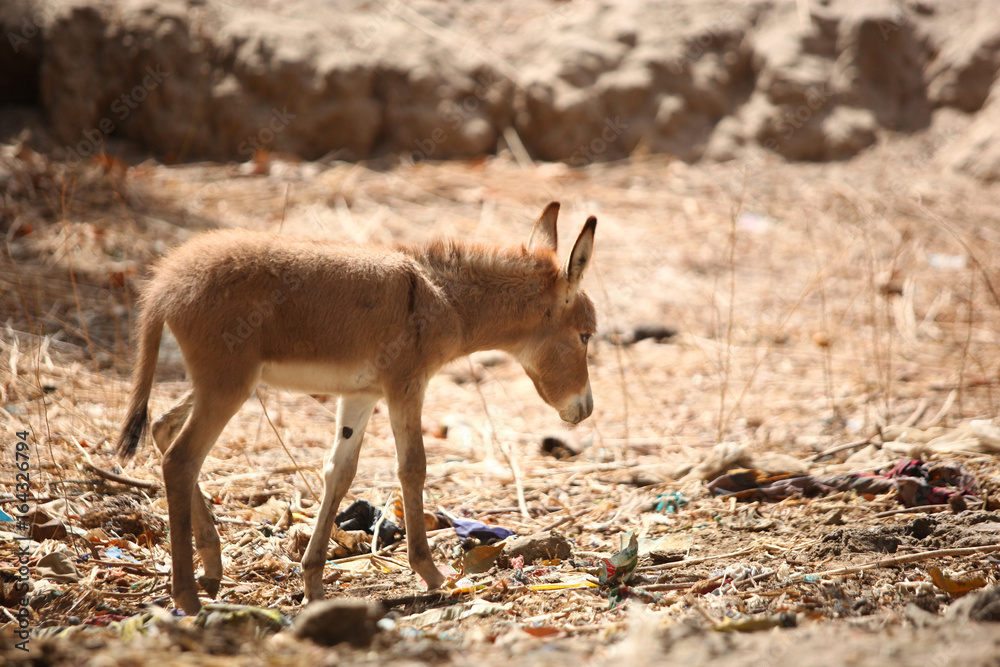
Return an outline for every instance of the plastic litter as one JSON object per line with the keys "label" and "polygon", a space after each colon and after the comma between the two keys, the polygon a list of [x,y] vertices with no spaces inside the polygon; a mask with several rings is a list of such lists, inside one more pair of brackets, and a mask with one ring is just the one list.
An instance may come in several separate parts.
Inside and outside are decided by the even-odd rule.
{"label": "plastic litter", "polygon": [[785,628],[797,627],[797,618],[794,612],[782,612],[777,614],[750,616],[746,616],[734,619],[728,618],[712,627],[716,632],[754,632],[778,627]]}
{"label": "plastic litter", "polygon": [[482,617],[507,613],[511,607],[510,603],[506,604],[491,603],[484,600],[475,600],[469,603],[433,609],[401,619],[400,622],[414,628],[423,628],[446,621],[459,620],[473,616]]}
{"label": "plastic litter", "polygon": [[[362,530],[371,535],[375,535],[375,526],[382,517],[382,510],[376,507],[367,501],[360,499],[354,502],[338,514],[335,518],[335,524],[343,531]],[[405,531],[387,517],[381,523],[377,538],[380,545],[387,546],[399,541],[404,537]]]}
{"label": "plastic litter", "polygon": [[104,557],[115,560],[121,560],[133,563],[138,563],[139,561],[123,552],[119,546],[110,546],[105,551]]}
{"label": "plastic litter", "polygon": [[967,259],[965,255],[953,255],[937,253],[930,253],[928,256],[928,263],[932,268],[945,270],[949,269],[954,270],[962,269],[966,267]]}
{"label": "plastic litter", "polygon": [[609,558],[601,558],[598,578],[601,585],[608,585],[619,582],[628,582],[632,577],[638,561],[638,541],[634,533],[629,533],[622,538],[623,543],[627,535],[627,543],[620,551]]}
{"label": "plastic litter", "polygon": [[625,602],[629,599],[636,599],[649,604],[661,604],[667,601],[661,594],[653,592],[637,587],[631,587],[624,584],[620,584],[607,590],[606,594],[602,590],[602,595],[606,595],[609,600],[609,609],[613,610]]}
{"label": "plastic litter", "polygon": [[656,500],[655,511],[661,513],[665,512],[669,514],[678,512],[680,508],[687,504],[687,500],[679,491],[675,491],[668,493],[659,495]]}
{"label": "plastic litter", "polygon": [[781,500],[792,497],[817,497],[840,491],[853,491],[861,495],[880,495],[896,490],[900,503],[907,507],[942,504],[957,496],[975,499],[976,479],[958,463],[931,463],[916,459],[902,459],[891,467],[874,473],[867,472],[819,476],[787,472],[774,474],[755,469],[737,469],[715,478],[707,487],[716,496],[728,496],[744,500]]}
{"label": "plastic litter", "polygon": [[292,624],[290,619],[276,609],[226,604],[206,604],[199,612],[195,621],[195,626],[207,628],[225,628],[229,630],[238,630],[253,636],[259,636],[279,631]]}
{"label": "plastic litter", "polygon": [[491,526],[475,521],[456,518],[451,518],[452,524],[457,534],[463,539],[474,538],[483,544],[491,544],[499,540],[502,540],[515,535],[515,531],[498,526]]}

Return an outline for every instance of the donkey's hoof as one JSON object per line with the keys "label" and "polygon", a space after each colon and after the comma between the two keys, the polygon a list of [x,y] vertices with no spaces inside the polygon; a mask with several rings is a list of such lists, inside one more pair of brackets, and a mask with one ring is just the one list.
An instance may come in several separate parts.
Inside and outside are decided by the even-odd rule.
{"label": "donkey's hoof", "polygon": [[321,602],[325,600],[325,591],[322,582],[321,582],[314,586],[306,586],[302,602],[303,607],[314,602]]}
{"label": "donkey's hoof", "polygon": [[427,577],[423,577],[429,591],[439,589],[445,584],[447,580],[446,577],[436,570],[434,570],[434,575]]}
{"label": "donkey's hoof", "polygon": [[190,594],[179,594],[174,596],[174,602],[176,607],[184,611],[188,615],[196,615],[201,609],[201,604],[196,593],[192,591]]}
{"label": "donkey's hoof", "polygon": [[206,593],[209,597],[216,598],[221,586],[221,580],[217,578],[210,578],[202,575],[198,580],[199,585]]}

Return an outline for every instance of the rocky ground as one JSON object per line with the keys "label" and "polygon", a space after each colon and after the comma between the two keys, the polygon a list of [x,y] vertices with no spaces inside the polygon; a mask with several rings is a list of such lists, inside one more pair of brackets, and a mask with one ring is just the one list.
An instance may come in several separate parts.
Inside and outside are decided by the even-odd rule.
{"label": "rocky ground", "polygon": [[[0,49],[0,94],[19,105],[0,108],[0,326],[0,419],[3,423],[0,510],[20,518],[16,433],[25,431],[31,502],[23,526],[0,523],[0,650],[10,663],[480,664],[661,663],[808,665],[994,665],[1000,650],[1000,486],[997,412],[998,262],[995,90],[999,26],[982,3],[517,3],[390,3],[357,4],[347,15],[309,3],[7,3],[0,14],[11,50]],[[571,238],[589,214],[599,217],[595,261],[585,286],[597,304],[601,329],[590,358],[596,412],[578,429],[566,430],[511,359],[488,354],[448,367],[432,385],[425,408],[428,511],[546,538],[540,552],[494,552],[440,524],[432,539],[436,560],[457,570],[446,594],[427,594],[407,567],[401,544],[370,557],[359,533],[331,540],[328,597],[341,601],[316,633],[285,627],[302,612],[298,559],[314,518],[333,402],[265,390],[233,419],[206,463],[201,479],[219,520],[227,576],[216,604],[198,619],[171,615],[166,507],[152,446],[122,471],[110,453],[126,396],[135,296],[163,251],[208,228],[237,227],[353,242],[421,242],[444,235],[495,244],[522,243],[534,217],[551,200],[562,201],[561,239]],[[395,463],[388,418],[376,412],[350,499],[391,506]],[[187,388],[175,347],[165,342],[151,410],[161,413]],[[638,559],[627,588],[601,580],[601,563],[621,552],[635,535]],[[22,605],[17,537],[27,533],[28,600]],[[912,458],[927,462],[892,480],[879,475]],[[32,630],[27,653],[17,649],[19,618]]]}

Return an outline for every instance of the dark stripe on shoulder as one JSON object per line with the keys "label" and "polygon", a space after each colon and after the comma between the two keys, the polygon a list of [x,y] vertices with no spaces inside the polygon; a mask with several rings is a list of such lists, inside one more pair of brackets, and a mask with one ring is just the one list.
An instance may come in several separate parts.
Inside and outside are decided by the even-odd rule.
{"label": "dark stripe on shoulder", "polygon": [[408,313],[413,314],[415,309],[417,285],[418,277],[415,271],[410,271],[409,277],[410,285],[409,283],[408,304]]}

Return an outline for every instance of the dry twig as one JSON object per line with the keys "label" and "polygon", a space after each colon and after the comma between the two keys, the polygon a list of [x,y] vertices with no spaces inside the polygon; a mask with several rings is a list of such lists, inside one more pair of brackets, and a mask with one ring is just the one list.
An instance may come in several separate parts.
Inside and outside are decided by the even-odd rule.
{"label": "dry twig", "polygon": [[936,550],[883,559],[874,562],[856,566],[851,566],[814,573],[805,573],[791,577],[793,582],[802,581],[808,578],[820,578],[859,573],[868,570],[892,567],[941,558],[984,554],[1000,551],[1000,545],[987,545],[978,547],[957,548]]}

